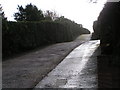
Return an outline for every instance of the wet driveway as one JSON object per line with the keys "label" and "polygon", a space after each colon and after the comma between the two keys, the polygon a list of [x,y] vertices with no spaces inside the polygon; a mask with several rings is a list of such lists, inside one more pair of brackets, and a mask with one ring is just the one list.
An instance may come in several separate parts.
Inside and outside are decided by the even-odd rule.
{"label": "wet driveway", "polygon": [[92,41],[88,41],[82,44],[73,50],[59,65],[54,69],[44,78],[37,84],[35,88],[97,88],[97,63],[96,65],[97,61],[97,56],[99,53],[97,50],[98,46],[99,48],[100,41],[98,40],[94,40]]}

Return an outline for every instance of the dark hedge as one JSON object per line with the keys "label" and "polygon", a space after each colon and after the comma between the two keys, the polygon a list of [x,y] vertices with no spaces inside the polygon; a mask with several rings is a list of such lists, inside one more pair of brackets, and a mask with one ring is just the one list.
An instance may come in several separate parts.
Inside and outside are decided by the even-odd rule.
{"label": "dark hedge", "polygon": [[86,33],[90,33],[90,32],[83,28],[78,25],[79,24],[73,23],[64,23],[60,22],[46,21],[42,21],[40,22],[3,22],[2,25],[3,25],[2,32],[2,52],[3,58],[5,58],[9,56],[11,56],[17,53],[23,52],[27,50],[34,49],[34,48],[49,44],[64,42],[71,41],[75,39],[75,38],[81,34]]}

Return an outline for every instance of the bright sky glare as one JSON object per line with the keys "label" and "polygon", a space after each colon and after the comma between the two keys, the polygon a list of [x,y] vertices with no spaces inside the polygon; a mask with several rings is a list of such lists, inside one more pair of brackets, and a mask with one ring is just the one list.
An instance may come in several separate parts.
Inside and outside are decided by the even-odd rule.
{"label": "bright sky glare", "polygon": [[49,10],[54,11],[55,11],[60,15],[64,16],[69,19],[72,19],[70,20],[77,22],[75,23],[81,24],[84,26],[82,27],[88,28],[91,32],[93,31],[92,28],[93,20],[94,22],[97,18],[104,5],[104,2],[105,4],[106,0],[98,0],[98,3],[89,3],[90,0],[23,0],[25,1],[21,0],[1,0],[0,3],[2,5],[4,13],[5,11],[5,16],[9,19],[7,20],[13,21],[14,19],[13,14],[18,11],[17,8],[18,5],[22,5],[23,7],[28,4],[32,3],[32,4],[37,6],[37,7],[43,11]]}

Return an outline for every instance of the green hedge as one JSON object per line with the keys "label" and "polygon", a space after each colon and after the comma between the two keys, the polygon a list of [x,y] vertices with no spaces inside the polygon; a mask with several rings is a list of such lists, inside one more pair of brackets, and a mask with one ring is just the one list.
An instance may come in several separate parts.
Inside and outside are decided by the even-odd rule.
{"label": "green hedge", "polygon": [[2,37],[3,51],[2,50],[3,58],[4,58],[17,53],[21,52],[38,47],[40,47],[40,46],[54,43],[70,41],[74,40],[77,36],[83,33],[87,33],[85,32],[84,32],[83,28],[80,28],[78,24],[72,23],[74,24],[58,22],[48,21],[43,21],[41,22],[3,22],[2,35]]}
{"label": "green hedge", "polygon": [[99,16],[97,21],[98,25],[96,28],[99,28],[100,38],[101,42],[100,46],[101,44],[101,53],[103,54],[114,55],[112,54],[120,56],[120,48],[119,50],[120,46],[120,2],[116,3],[111,2],[107,2],[104,7]]}

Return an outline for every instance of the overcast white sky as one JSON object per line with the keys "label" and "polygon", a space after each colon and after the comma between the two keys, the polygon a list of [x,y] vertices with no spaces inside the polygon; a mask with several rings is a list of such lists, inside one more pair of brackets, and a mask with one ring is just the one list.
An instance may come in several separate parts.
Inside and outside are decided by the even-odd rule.
{"label": "overcast white sky", "polygon": [[65,16],[65,17],[74,21],[79,24],[82,24],[83,26],[83,27],[87,28],[91,31],[92,31],[92,27],[93,21],[95,21],[97,18],[104,5],[104,2],[105,4],[106,0],[98,0],[98,3],[89,3],[89,0],[1,0],[0,3],[1,5],[2,3],[3,10],[5,13],[5,14],[9,21],[10,20],[14,20],[13,14],[16,12],[17,12],[17,7],[18,5],[22,5],[23,7],[28,4],[32,3],[32,4],[37,6],[37,7],[43,11],[50,10],[54,10],[60,15]]}

